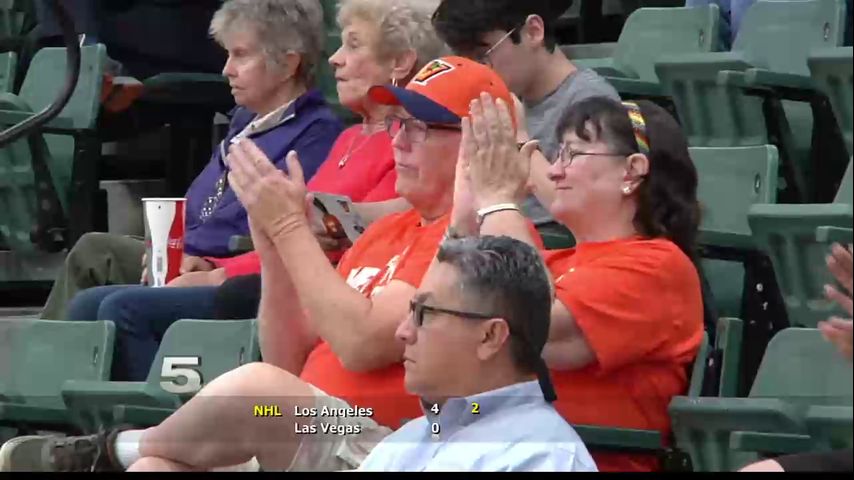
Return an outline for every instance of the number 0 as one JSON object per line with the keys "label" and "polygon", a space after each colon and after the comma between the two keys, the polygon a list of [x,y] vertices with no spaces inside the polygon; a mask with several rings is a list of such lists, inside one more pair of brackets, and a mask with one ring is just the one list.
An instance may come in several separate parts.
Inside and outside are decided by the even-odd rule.
{"label": "number 0", "polygon": [[432,423],[431,426],[431,433],[434,434],[439,434],[440,432],[440,425],[437,423]]}
{"label": "number 0", "polygon": [[[202,379],[200,372],[188,367],[198,367],[201,363],[200,357],[164,357],[161,372],[161,380],[160,385],[164,391],[175,394],[195,393],[201,389]],[[183,381],[177,381],[183,378]]]}

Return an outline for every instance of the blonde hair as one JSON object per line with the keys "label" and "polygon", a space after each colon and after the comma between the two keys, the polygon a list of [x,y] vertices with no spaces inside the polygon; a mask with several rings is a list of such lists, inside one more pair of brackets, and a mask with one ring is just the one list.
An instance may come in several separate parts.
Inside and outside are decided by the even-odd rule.
{"label": "blonde hair", "polygon": [[376,47],[376,52],[380,58],[389,58],[413,49],[416,53],[418,59],[409,75],[413,75],[431,60],[449,54],[448,48],[436,33],[431,21],[432,16],[441,0],[340,0],[338,6],[337,23],[343,30],[353,19],[357,18],[376,25],[379,31],[380,37]]}
{"label": "blonde hair", "polygon": [[288,53],[293,52],[300,54],[301,63],[296,77],[308,84],[314,83],[315,68],[322,59],[326,34],[323,19],[323,9],[317,0],[227,0],[213,16],[209,31],[212,37],[222,45],[224,36],[229,32],[239,28],[249,29],[255,32],[270,65],[279,67],[281,59]]}

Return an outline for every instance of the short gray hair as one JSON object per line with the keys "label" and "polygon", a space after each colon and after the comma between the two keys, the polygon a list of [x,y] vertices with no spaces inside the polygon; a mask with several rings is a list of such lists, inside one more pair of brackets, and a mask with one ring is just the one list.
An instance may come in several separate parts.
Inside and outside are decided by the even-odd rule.
{"label": "short gray hair", "polygon": [[439,0],[339,0],[337,22],[343,30],[355,17],[377,25],[380,33],[379,42],[376,46],[378,55],[384,59],[412,49],[417,53],[417,60],[412,72],[413,75],[431,60],[449,54],[449,49],[438,36],[432,24],[431,17],[439,4]]}
{"label": "short gray hair", "polygon": [[455,267],[459,273],[460,285],[464,292],[464,300],[470,307],[479,309],[479,313],[496,316],[504,319],[514,334],[510,338],[510,348],[518,368],[531,372],[537,372],[541,365],[541,352],[548,339],[552,300],[552,292],[547,270],[541,257],[535,248],[518,240],[504,236],[483,236],[444,240],[437,253],[437,261]]}
{"label": "short gray hair", "polygon": [[278,66],[281,58],[287,53],[294,52],[300,55],[301,63],[296,77],[310,85],[314,82],[315,68],[322,59],[326,34],[323,18],[323,10],[318,0],[227,0],[214,15],[210,25],[210,34],[218,43],[223,44],[223,36],[235,28],[246,28],[254,30],[270,65]]}

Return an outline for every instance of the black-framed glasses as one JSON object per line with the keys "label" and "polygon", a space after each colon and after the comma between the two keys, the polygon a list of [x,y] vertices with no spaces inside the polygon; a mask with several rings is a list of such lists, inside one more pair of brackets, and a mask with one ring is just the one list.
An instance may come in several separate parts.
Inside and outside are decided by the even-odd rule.
{"label": "black-framed glasses", "polygon": [[475,59],[477,62],[487,66],[492,67],[490,56],[498,47],[519,29],[519,27],[515,27],[504,35],[482,54],[478,55]]}
{"label": "black-framed glasses", "polygon": [[428,130],[462,131],[461,125],[443,124],[427,123],[412,117],[404,119],[398,117],[390,116],[385,118],[385,129],[392,138],[402,129],[410,142],[417,143],[425,141],[427,137]]}
{"label": "black-framed glasses", "polygon": [[491,315],[447,309],[425,305],[422,301],[410,300],[410,317],[416,326],[420,327],[423,325],[425,313],[432,313],[445,314],[467,319],[482,320],[486,320],[499,317],[495,315]]}
{"label": "black-framed glasses", "polygon": [[631,153],[601,152],[579,152],[573,151],[567,142],[562,143],[558,154],[557,161],[559,165],[565,168],[570,167],[576,157],[581,156],[599,156],[626,157],[633,154]]}

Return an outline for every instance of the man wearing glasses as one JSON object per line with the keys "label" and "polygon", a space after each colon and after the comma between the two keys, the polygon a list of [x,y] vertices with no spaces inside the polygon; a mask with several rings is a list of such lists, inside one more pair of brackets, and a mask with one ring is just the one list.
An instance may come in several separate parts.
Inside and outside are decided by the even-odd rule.
{"label": "man wearing glasses", "polygon": [[420,397],[426,415],[410,422],[377,445],[361,466],[359,470],[380,471],[596,471],[596,466],[577,434],[549,403],[554,397],[547,368],[540,355],[549,333],[551,291],[547,272],[536,250],[523,242],[507,237],[449,238],[440,247],[435,262],[428,271],[410,306],[411,315],[398,326],[396,336],[405,343],[404,360],[406,389]]}
{"label": "man wearing glasses", "polygon": [[531,179],[534,196],[529,197],[524,205],[525,214],[538,226],[554,223],[547,209],[554,197],[553,185],[548,180],[546,171],[557,156],[560,141],[555,131],[561,114],[568,108],[586,98],[601,96],[619,100],[619,95],[607,81],[591,69],[578,69],[558,47],[554,23],[572,4],[572,0],[443,0],[434,14],[433,23],[438,34],[457,54],[474,59],[489,66],[497,72],[522,103],[516,113],[519,120],[518,141],[539,140],[540,152],[535,154],[532,160]]}

